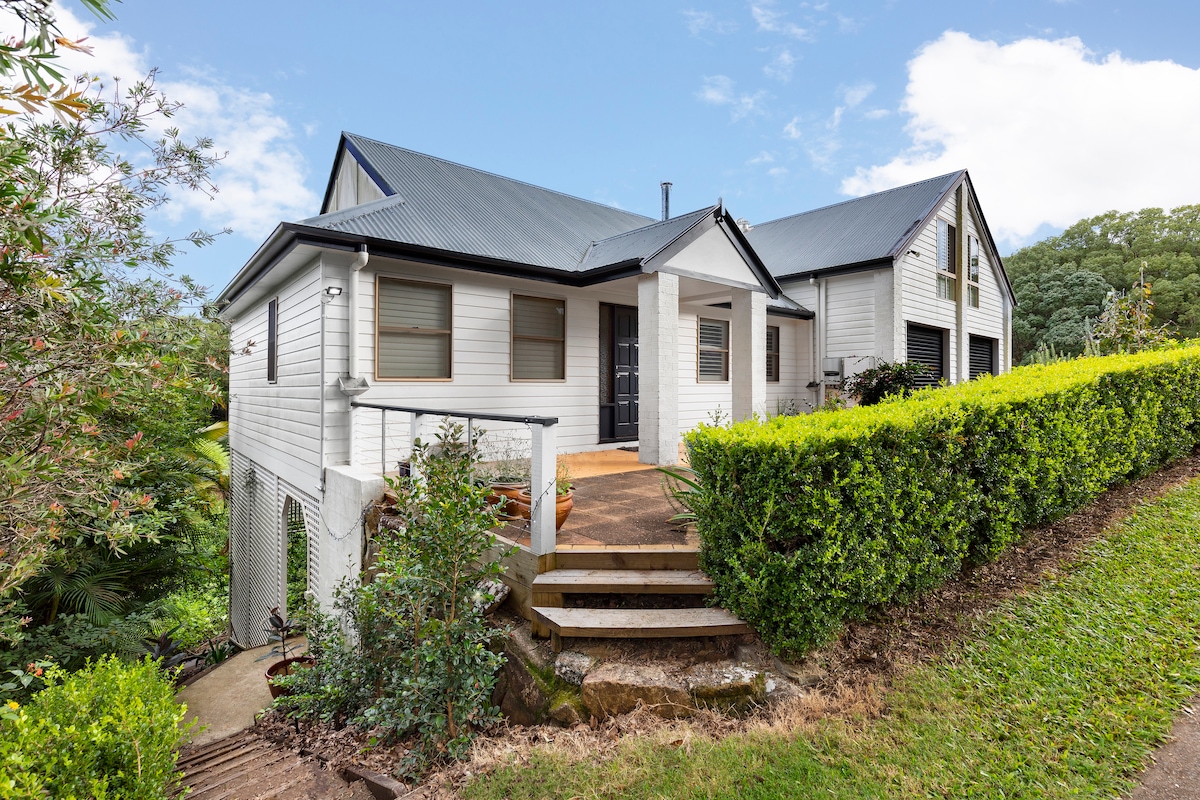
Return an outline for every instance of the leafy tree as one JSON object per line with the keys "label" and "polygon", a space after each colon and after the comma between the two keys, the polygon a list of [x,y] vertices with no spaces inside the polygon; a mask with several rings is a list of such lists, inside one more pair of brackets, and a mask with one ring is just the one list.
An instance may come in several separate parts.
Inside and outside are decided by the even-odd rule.
{"label": "leafy tree", "polygon": [[[188,279],[173,280],[169,266],[180,242],[155,239],[146,228],[146,215],[166,202],[176,188],[215,191],[208,177],[217,158],[208,139],[185,142],[175,128],[154,137],[149,129],[164,123],[180,108],[160,95],[152,75],[128,88],[107,87],[84,76],[70,83],[67,91],[27,97],[0,131],[0,402],[0,611],[0,636],[15,635],[14,595],[38,573],[87,563],[95,574],[112,575],[111,563],[142,545],[158,546],[177,531],[191,479],[169,468],[223,393],[224,338],[215,322],[186,313],[203,295]],[[50,67],[54,47],[40,34],[32,43],[11,43],[0,61],[10,82],[17,71],[42,78],[40,86],[61,76]],[[36,2],[6,3],[38,32],[54,31],[50,4]],[[136,165],[117,148],[133,145],[141,151]],[[211,241],[211,235],[199,231],[185,238],[198,246]],[[56,95],[72,99],[64,111],[51,102]],[[95,0],[87,5],[107,15],[107,2]],[[48,106],[60,112],[55,119],[37,112]]]}
{"label": "leafy tree", "polygon": [[1005,261],[1019,303],[1013,321],[1015,359],[1028,361],[1037,347],[1053,347],[1058,353],[1074,355],[1083,352],[1088,321],[1098,321],[1110,292],[1141,291],[1132,288],[1142,280],[1152,288],[1156,301],[1147,324],[1154,328],[1168,325],[1179,338],[1200,337],[1200,205],[1187,205],[1166,212],[1156,207],[1134,212],[1112,211],[1076,222],[1062,233],[1016,252]]}

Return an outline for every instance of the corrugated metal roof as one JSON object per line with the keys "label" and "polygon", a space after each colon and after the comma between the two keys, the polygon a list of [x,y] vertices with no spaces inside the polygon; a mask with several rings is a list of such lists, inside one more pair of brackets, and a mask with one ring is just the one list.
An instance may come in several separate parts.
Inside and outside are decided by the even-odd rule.
{"label": "corrugated metal roof", "polygon": [[964,172],[960,171],[754,226],[747,232],[747,238],[773,275],[777,278],[881,259],[891,256],[912,231],[932,210]]}
{"label": "corrugated metal roof", "polygon": [[583,258],[581,266],[584,270],[616,264],[634,259],[643,259],[652,256],[660,251],[676,238],[692,228],[706,216],[714,212],[718,206],[713,206],[649,225],[593,243]]}
{"label": "corrugated metal roof", "polygon": [[302,221],[306,225],[403,243],[567,271],[578,271],[585,253],[593,243],[654,224],[651,218],[506,178],[377,141],[346,133],[345,140],[363,157],[365,169],[378,175],[394,194],[383,199]]}

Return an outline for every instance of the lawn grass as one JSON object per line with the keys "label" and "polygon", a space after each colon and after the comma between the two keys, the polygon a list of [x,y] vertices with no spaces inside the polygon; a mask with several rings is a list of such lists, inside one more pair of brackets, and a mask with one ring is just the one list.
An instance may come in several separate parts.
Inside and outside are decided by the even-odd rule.
{"label": "lawn grass", "polygon": [[1126,791],[1152,748],[1167,734],[1173,716],[1200,687],[1200,481],[1191,481],[1113,527],[1072,566],[1048,578],[1037,590],[1008,602],[982,622],[976,635],[939,661],[910,670],[886,695],[887,713],[876,719],[836,719],[788,730],[755,731],[714,741],[701,738],[685,749],[634,736],[622,743],[615,758],[585,763],[537,752],[528,767],[499,769],[466,787],[468,798],[648,798],[671,797],[790,798],[882,798],[905,797],[996,798],[1116,797]]}

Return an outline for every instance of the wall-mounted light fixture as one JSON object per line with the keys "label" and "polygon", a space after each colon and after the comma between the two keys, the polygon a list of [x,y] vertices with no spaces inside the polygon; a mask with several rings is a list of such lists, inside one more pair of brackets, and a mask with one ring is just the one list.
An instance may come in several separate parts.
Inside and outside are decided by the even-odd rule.
{"label": "wall-mounted light fixture", "polygon": [[341,295],[343,291],[342,287],[338,286],[328,286],[324,291],[325,294],[330,297],[336,297]]}
{"label": "wall-mounted light fixture", "polygon": [[919,258],[920,256],[920,252],[914,249],[910,249],[907,253]]}

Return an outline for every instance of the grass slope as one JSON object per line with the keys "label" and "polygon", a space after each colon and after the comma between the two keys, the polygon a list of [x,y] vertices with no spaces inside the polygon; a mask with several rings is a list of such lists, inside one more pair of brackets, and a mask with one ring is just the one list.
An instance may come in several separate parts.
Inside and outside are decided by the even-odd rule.
{"label": "grass slope", "polygon": [[1173,715],[1200,686],[1200,481],[1193,481],[1140,510],[1113,528],[1074,565],[1050,577],[1034,592],[1012,601],[982,622],[977,635],[945,659],[911,670],[886,696],[888,710],[880,719],[827,720],[810,727],[740,734],[719,741],[699,740],[682,749],[640,737],[623,742],[616,758],[582,763],[540,752],[526,768],[508,767],[481,778],[466,789],[469,798],[833,797],[844,798],[941,797],[966,798],[1114,797],[1127,789],[1150,751],[1168,732]]}

